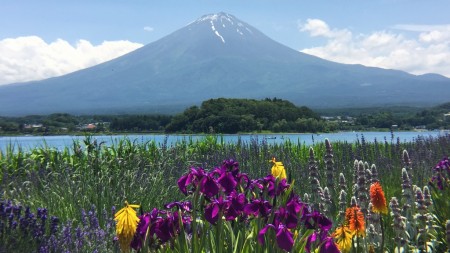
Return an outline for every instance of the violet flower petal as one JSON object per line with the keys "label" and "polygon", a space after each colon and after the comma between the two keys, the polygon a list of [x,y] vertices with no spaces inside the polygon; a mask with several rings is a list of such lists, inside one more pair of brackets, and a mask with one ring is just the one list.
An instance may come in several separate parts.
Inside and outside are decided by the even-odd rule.
{"label": "violet flower petal", "polygon": [[264,239],[265,234],[269,228],[275,229],[275,227],[271,224],[269,224],[264,227],[264,228],[259,231],[257,238],[258,242],[262,245],[266,244],[265,243],[265,237]]}
{"label": "violet flower petal", "polygon": [[229,194],[234,191],[237,184],[237,182],[231,173],[227,172],[222,172],[221,176],[218,178],[218,182],[224,189],[226,194]]}
{"label": "violet flower petal", "polygon": [[280,227],[276,235],[276,237],[277,243],[280,248],[285,250],[289,252],[292,249],[294,242],[292,233],[285,227],[283,226],[284,227]]}

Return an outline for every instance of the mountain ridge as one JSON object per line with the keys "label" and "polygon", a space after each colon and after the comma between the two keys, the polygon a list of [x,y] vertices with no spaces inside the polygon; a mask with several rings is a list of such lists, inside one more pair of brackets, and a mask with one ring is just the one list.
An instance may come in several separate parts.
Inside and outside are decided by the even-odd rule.
{"label": "mountain ridge", "polygon": [[158,40],[120,57],[98,65],[61,76],[38,81],[0,86],[0,115],[48,114],[54,112],[64,112],[77,114],[150,112],[155,113],[164,113],[169,108],[180,111],[191,105],[198,104],[205,100],[217,97],[262,99],[268,97],[276,97],[288,100],[297,105],[305,105],[311,107],[341,107],[356,106],[360,107],[393,104],[427,106],[449,101],[440,90],[450,88],[450,79],[434,74],[415,76],[399,70],[389,70],[355,64],[342,64],[329,61],[294,50],[275,41],[253,27],[230,14],[219,13],[205,15],[172,33]]}

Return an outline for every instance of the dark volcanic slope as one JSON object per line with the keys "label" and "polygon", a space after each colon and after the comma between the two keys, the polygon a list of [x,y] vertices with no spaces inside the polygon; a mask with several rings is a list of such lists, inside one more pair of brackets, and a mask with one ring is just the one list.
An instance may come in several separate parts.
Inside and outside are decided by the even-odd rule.
{"label": "dark volcanic slope", "polygon": [[296,51],[276,42],[249,25],[228,14],[220,13],[205,16],[161,39],[123,56],[102,64],[59,77],[39,81],[9,85],[0,87],[0,115],[45,114],[55,112],[66,112],[80,114],[150,112],[166,112],[170,110],[181,110],[186,106],[198,103],[206,99],[220,97],[253,98],[277,97],[290,100],[296,104],[314,107],[324,107],[365,106],[395,104],[410,105],[430,105],[449,101],[444,91],[450,88],[450,79],[437,75],[414,76],[401,71],[365,67],[361,65],[345,65],[328,61]]}

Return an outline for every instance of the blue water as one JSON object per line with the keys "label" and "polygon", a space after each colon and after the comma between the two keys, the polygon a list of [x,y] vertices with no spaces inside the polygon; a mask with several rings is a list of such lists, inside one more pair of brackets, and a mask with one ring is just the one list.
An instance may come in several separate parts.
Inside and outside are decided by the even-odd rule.
{"label": "blue water", "polygon": [[[219,138],[223,138],[224,142],[237,142],[239,139],[247,142],[253,140],[260,142],[265,141],[270,144],[273,143],[282,143],[288,140],[295,143],[299,142],[305,145],[311,145],[314,143],[322,142],[327,138],[332,142],[338,141],[355,142],[363,136],[367,142],[372,142],[376,139],[378,141],[384,141],[385,139],[390,142],[392,139],[395,143],[398,137],[401,142],[410,141],[418,138],[418,136],[427,137],[437,137],[450,133],[447,131],[425,131],[423,132],[394,132],[392,136],[390,132],[345,132],[314,134],[309,133],[295,134],[270,134],[266,135],[262,134],[256,135],[252,134],[238,135],[220,135]],[[24,150],[28,150],[37,147],[51,147],[60,150],[72,146],[74,140],[82,142],[85,137],[81,136],[20,136],[16,137],[4,136],[0,136],[0,150],[4,153],[8,145],[13,145],[16,150],[19,145]],[[154,141],[162,145],[165,143],[170,146],[178,141],[185,140],[200,140],[207,137],[203,135],[170,135],[146,134],[144,135],[111,135],[113,136],[104,135],[92,136],[98,143],[103,142],[107,145],[111,145],[124,138],[140,143],[144,143],[148,141]]]}

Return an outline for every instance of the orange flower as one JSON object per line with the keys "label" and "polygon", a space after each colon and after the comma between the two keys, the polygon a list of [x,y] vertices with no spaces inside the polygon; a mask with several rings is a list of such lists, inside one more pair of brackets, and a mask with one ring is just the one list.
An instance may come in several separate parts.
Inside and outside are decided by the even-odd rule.
{"label": "orange flower", "polygon": [[365,225],[364,216],[359,207],[360,206],[354,206],[346,209],[346,220],[349,225],[349,229],[358,236],[366,237],[365,236]]}
{"label": "orange flower", "polygon": [[372,210],[374,213],[378,213],[387,214],[388,212],[386,201],[383,190],[379,182],[376,182],[371,185],[370,190],[370,195],[372,206]]}

